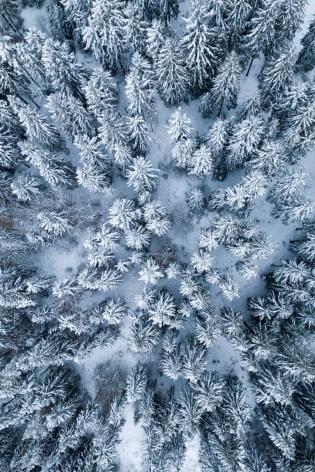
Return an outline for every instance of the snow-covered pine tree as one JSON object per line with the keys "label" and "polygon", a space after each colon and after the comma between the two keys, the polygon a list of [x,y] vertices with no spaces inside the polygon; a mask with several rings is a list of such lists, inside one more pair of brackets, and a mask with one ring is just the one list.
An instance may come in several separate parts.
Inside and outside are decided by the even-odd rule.
{"label": "snow-covered pine tree", "polygon": [[261,92],[262,101],[267,105],[276,97],[281,96],[286,88],[290,86],[294,73],[294,67],[296,60],[296,54],[292,47],[285,47],[268,61],[262,75]]}
{"label": "snow-covered pine tree", "polygon": [[224,104],[228,109],[236,107],[240,82],[241,69],[238,57],[235,51],[231,51],[219,69],[218,74],[213,81],[213,85],[210,92],[209,92],[202,97],[201,104],[201,108],[204,115],[207,116],[212,113],[213,109],[218,109],[218,116],[220,116]]}
{"label": "snow-covered pine tree", "polygon": [[293,40],[294,36],[296,32],[300,26],[303,20],[305,7],[308,2],[305,0],[289,0],[289,1],[281,3],[276,22],[276,40],[280,42],[289,41]]}
{"label": "snow-covered pine tree", "polygon": [[228,14],[229,3],[231,3],[227,0],[210,0],[209,5],[209,9],[211,17],[211,22],[213,26],[224,32],[225,31],[227,27],[226,23]]}
{"label": "snow-covered pine tree", "polygon": [[248,75],[255,57],[259,56],[261,52],[268,58],[273,53],[276,46],[274,39],[276,35],[276,21],[281,10],[282,0],[267,0],[265,3],[261,4],[253,16],[250,23],[250,28],[248,32],[244,37],[244,48],[245,50],[251,58],[249,66],[246,75]]}
{"label": "snow-covered pine tree", "polygon": [[232,130],[227,149],[224,158],[224,160],[228,168],[231,169],[241,166],[245,161],[253,159],[264,136],[265,129],[265,125],[262,115],[243,120],[237,124],[235,126]]}
{"label": "snow-covered pine tree", "polygon": [[147,29],[147,54],[151,59],[154,63],[156,61],[161,48],[165,40],[164,34],[165,30],[163,23],[159,19],[154,19],[151,25]]}
{"label": "snow-covered pine tree", "polygon": [[227,25],[231,32],[233,40],[239,40],[247,29],[249,21],[253,13],[253,9],[255,8],[255,2],[251,2],[250,0],[232,0],[229,6],[227,20]]}
{"label": "snow-covered pine tree", "polygon": [[213,158],[210,149],[206,144],[202,144],[193,154],[188,164],[189,168],[189,173],[201,177],[211,174],[213,167]]}
{"label": "snow-covered pine tree", "polygon": [[312,70],[315,65],[315,19],[310,24],[307,32],[301,41],[303,46],[298,57],[297,64],[302,67],[306,71]]}
{"label": "snow-covered pine tree", "polygon": [[53,119],[58,125],[62,127],[72,140],[79,134],[93,136],[95,133],[93,125],[93,117],[84,107],[80,100],[69,94],[64,94],[60,92],[57,92],[50,95],[47,100],[47,107]]}
{"label": "snow-covered pine tree", "polygon": [[146,20],[142,17],[137,5],[129,4],[126,8],[125,12],[126,20],[125,26],[126,38],[126,43],[131,51],[136,52],[140,54],[144,52],[146,44],[146,31],[148,24]]}
{"label": "snow-covered pine tree", "polygon": [[74,25],[75,31],[77,35],[79,35],[80,40],[82,39],[81,36],[82,32],[88,21],[88,16],[90,12],[92,5],[92,0],[60,0],[62,5],[63,5],[66,13],[71,21]]}
{"label": "snow-covered pine tree", "polygon": [[193,94],[199,93],[205,90],[214,74],[217,68],[219,61],[224,54],[223,41],[221,36],[216,29],[211,28],[211,14],[201,0],[195,0],[192,4],[192,10],[190,16],[185,20],[186,26],[186,31],[181,42],[182,45],[186,51],[187,57],[187,65],[192,77],[192,83],[191,83]]}
{"label": "snow-covered pine tree", "polygon": [[123,70],[123,55],[126,45],[125,25],[126,26],[125,6],[123,2],[119,0],[93,0],[91,11],[88,20],[88,24],[84,27],[82,35],[85,48],[92,51],[97,60],[114,71]]}
{"label": "snow-covered pine tree", "polygon": [[46,147],[63,149],[64,145],[63,140],[60,134],[54,125],[49,122],[43,114],[42,114],[35,108],[25,104],[18,99],[11,97],[9,99],[11,105],[18,117],[22,126],[25,130],[27,137],[32,144]]}
{"label": "snow-covered pine tree", "polygon": [[130,144],[134,152],[139,155],[144,155],[148,152],[149,148],[150,138],[148,127],[146,120],[140,115],[135,115],[127,118],[128,130],[130,138]]}
{"label": "snow-covered pine tree", "polygon": [[126,174],[128,181],[128,185],[132,186],[136,192],[151,191],[155,188],[155,180],[157,176],[156,170],[152,167],[152,163],[148,160],[143,157],[138,157],[133,160],[131,165],[127,170]]}
{"label": "snow-covered pine tree", "polygon": [[53,91],[67,94],[70,91],[75,94],[80,94],[82,85],[86,74],[84,67],[77,62],[74,54],[67,43],[65,42],[54,41],[47,38],[42,47],[42,54],[41,58],[44,68],[47,80]]}
{"label": "snow-covered pine tree", "polygon": [[130,71],[126,77],[126,94],[128,101],[128,111],[131,116],[135,116],[139,115],[146,119],[154,118],[154,105],[155,99],[154,95],[153,74],[149,62],[137,52],[132,56],[132,64]]}
{"label": "snow-covered pine tree", "polygon": [[224,120],[217,118],[209,130],[207,137],[207,143],[212,153],[217,158],[223,151],[228,139],[228,123]]}
{"label": "snow-covered pine tree", "polygon": [[171,142],[174,144],[179,141],[186,140],[192,136],[192,130],[191,121],[187,114],[182,113],[180,106],[176,111],[172,113],[168,122],[168,133],[170,137]]}
{"label": "snow-covered pine tree", "polygon": [[187,97],[190,80],[184,54],[176,38],[167,38],[161,47],[158,56],[155,67],[155,71],[157,82],[157,86],[160,94],[165,103],[170,106],[177,105]]}
{"label": "snow-covered pine tree", "polygon": [[170,23],[171,19],[171,17],[177,17],[179,10],[179,5],[178,0],[158,0],[159,4],[159,13],[160,17],[164,22],[166,26]]}
{"label": "snow-covered pine tree", "polygon": [[115,109],[118,99],[117,85],[114,79],[111,75],[109,71],[105,71],[100,68],[95,68],[89,77],[83,89],[89,110],[101,121],[101,117],[108,112]]}

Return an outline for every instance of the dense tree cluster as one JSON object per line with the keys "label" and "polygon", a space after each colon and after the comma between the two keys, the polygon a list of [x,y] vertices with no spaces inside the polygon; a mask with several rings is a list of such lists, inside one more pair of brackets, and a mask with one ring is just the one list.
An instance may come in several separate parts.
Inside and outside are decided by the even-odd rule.
{"label": "dense tree cluster", "polygon": [[[120,470],[119,444],[125,420],[125,407],[132,406],[133,421],[143,429],[142,466],[145,472],[182,470],[189,444],[198,441],[201,472],[310,472],[315,470],[314,420],[315,402],[314,312],[315,306],[315,245],[314,202],[307,192],[311,182],[302,160],[315,145],[315,98],[313,74],[315,63],[315,21],[310,22],[299,46],[295,35],[303,23],[306,0],[93,0],[0,0],[0,469],[4,472],[115,472]],[[105,379],[108,388],[84,376],[85,363],[97,352],[113,351],[123,344],[128,361]],[[285,250],[285,260],[269,267],[277,245],[260,220],[260,204],[276,224],[299,225],[296,238]],[[234,306],[249,280],[257,281],[263,270],[266,289],[260,297],[251,296],[239,310]],[[225,342],[239,360],[240,370],[216,368],[215,354]],[[239,95],[243,81],[253,75],[258,63],[260,69],[252,95],[245,99]],[[51,261],[63,255],[76,253],[79,262],[54,272]],[[43,29],[28,29],[27,15],[39,13],[46,19]]]}

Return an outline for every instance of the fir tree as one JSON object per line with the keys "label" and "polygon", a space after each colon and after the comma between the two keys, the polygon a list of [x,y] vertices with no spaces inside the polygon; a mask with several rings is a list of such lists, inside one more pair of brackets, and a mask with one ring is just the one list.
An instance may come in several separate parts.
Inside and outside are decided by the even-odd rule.
{"label": "fir tree", "polygon": [[42,61],[48,81],[54,91],[62,93],[67,93],[70,89],[74,93],[80,93],[81,85],[85,76],[85,72],[83,67],[77,63],[73,51],[72,53],[67,43],[62,43],[58,41],[53,41],[48,39],[43,43],[42,54]]}
{"label": "fir tree", "polygon": [[303,46],[300,52],[297,63],[306,71],[312,70],[315,64],[315,19],[310,23],[308,31],[302,39],[301,41]]}
{"label": "fir tree", "polygon": [[84,107],[80,100],[71,95],[65,95],[59,92],[50,95],[47,101],[47,107],[52,117],[56,123],[60,123],[72,140],[79,134],[85,134],[91,136],[93,135],[93,121],[92,117]]}
{"label": "fir tree", "polygon": [[261,88],[261,92],[263,101],[268,104],[273,97],[281,95],[290,84],[292,80],[294,72],[294,66],[296,59],[294,51],[287,48],[278,54],[268,62],[263,72]]}
{"label": "fir tree", "polygon": [[208,146],[203,144],[200,148],[195,151],[190,160],[189,165],[190,168],[189,173],[199,176],[209,175],[211,173],[213,166],[213,160],[210,149],[209,150]]}
{"label": "fir tree", "polygon": [[97,59],[103,64],[115,71],[122,68],[122,57],[126,44],[125,29],[126,21],[124,5],[120,0],[107,1],[93,0],[92,7],[88,20],[88,24],[83,30],[83,41],[87,50],[91,50]]}
{"label": "fir tree", "polygon": [[146,33],[147,23],[141,16],[138,7],[135,5],[129,4],[125,10],[126,20],[125,28],[126,34],[126,41],[130,49],[134,52],[140,53],[144,51],[146,43]]}
{"label": "fir tree", "polygon": [[155,62],[157,58],[165,39],[164,34],[164,27],[161,21],[154,19],[151,25],[147,30],[147,53],[151,58]]}
{"label": "fir tree", "polygon": [[126,93],[128,101],[128,111],[131,116],[135,116],[139,115],[145,118],[152,118],[154,115],[154,97],[153,76],[149,62],[137,52],[133,56],[132,61],[133,63],[129,73],[126,78]]}
{"label": "fir tree", "polygon": [[180,106],[171,116],[168,122],[168,133],[170,137],[171,142],[174,144],[179,141],[186,140],[191,137],[192,133],[192,128],[190,119],[186,114],[181,112]]}
{"label": "fir tree", "polygon": [[156,64],[155,73],[156,73],[158,90],[162,98],[167,105],[176,105],[178,104],[187,97],[189,82],[189,75],[183,54],[176,39],[167,38],[159,52]]}
{"label": "fir tree", "polygon": [[241,70],[237,55],[234,51],[229,54],[220,68],[217,76],[215,77],[211,91],[203,97],[201,105],[204,115],[206,115],[218,106],[218,115],[220,115],[224,104],[225,104],[227,108],[235,108],[237,100],[237,96],[239,89]]}
{"label": "fir tree", "polygon": [[152,191],[155,186],[156,170],[152,166],[151,162],[147,160],[143,157],[139,157],[134,159],[132,164],[127,171],[128,185],[132,186],[136,192],[148,191]]}
{"label": "fir tree", "polygon": [[210,28],[210,14],[201,2],[198,0],[193,3],[192,15],[186,20],[186,32],[182,40],[182,44],[187,53],[187,65],[192,77],[192,86],[195,92],[196,89],[202,91],[207,86],[217,67],[218,62],[222,55],[222,39],[216,30]]}
{"label": "fir tree", "polygon": [[85,97],[88,105],[88,109],[97,117],[100,119],[106,113],[114,109],[117,104],[118,100],[117,86],[115,81],[109,72],[101,69],[95,69],[92,73],[85,85],[84,88]]}

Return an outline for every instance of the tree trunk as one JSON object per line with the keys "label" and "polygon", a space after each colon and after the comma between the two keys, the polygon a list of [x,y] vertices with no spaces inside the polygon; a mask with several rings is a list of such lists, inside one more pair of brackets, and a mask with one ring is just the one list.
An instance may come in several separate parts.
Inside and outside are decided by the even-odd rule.
{"label": "tree trunk", "polygon": [[246,73],[246,77],[248,77],[249,74],[254,60],[254,55],[251,59],[248,69]]}
{"label": "tree trunk", "polygon": [[10,19],[7,18],[5,14],[2,13],[1,15],[8,25],[23,39],[23,35],[20,32],[10,20]]}
{"label": "tree trunk", "polygon": [[224,98],[222,98],[218,114],[218,117],[220,117],[224,101]]}
{"label": "tree trunk", "polygon": [[266,64],[266,62],[265,62],[260,71],[258,75],[259,80],[260,79],[263,72],[265,68]]}

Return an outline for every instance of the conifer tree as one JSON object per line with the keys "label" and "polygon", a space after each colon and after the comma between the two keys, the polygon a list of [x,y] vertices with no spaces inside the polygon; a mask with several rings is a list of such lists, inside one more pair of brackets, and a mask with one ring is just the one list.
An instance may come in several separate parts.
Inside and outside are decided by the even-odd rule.
{"label": "conifer tree", "polygon": [[87,50],[91,50],[96,58],[103,64],[107,66],[114,71],[122,69],[123,52],[126,46],[125,28],[126,22],[124,4],[119,0],[109,1],[97,0],[93,0],[91,12],[88,19],[88,23],[83,30],[83,41]]}
{"label": "conifer tree", "polygon": [[237,96],[239,89],[241,69],[237,55],[233,50],[227,57],[222,65],[219,69],[218,75],[215,77],[211,91],[204,96],[201,105],[204,115],[206,115],[215,108],[218,108],[218,115],[220,116],[224,103],[227,108],[235,108],[237,101]]}
{"label": "conifer tree", "polygon": [[276,96],[282,95],[284,91],[291,83],[294,72],[294,65],[296,61],[295,53],[292,48],[286,48],[279,53],[268,62],[263,72],[261,87],[261,93],[262,99],[265,103],[269,104],[271,100]]}
{"label": "conifer tree", "polygon": [[315,25],[315,19],[310,24],[307,32],[301,41],[302,45],[302,48],[299,55],[297,63],[299,65],[306,71],[311,71],[315,64]]}
{"label": "conifer tree", "polygon": [[183,54],[177,40],[172,38],[167,38],[160,50],[157,60],[155,70],[157,81],[158,90],[162,98],[167,105],[176,105],[178,104],[187,97],[189,82],[189,75]]}
{"label": "conifer tree", "polygon": [[93,118],[85,108],[80,100],[71,95],[56,92],[49,96],[47,102],[47,107],[53,119],[56,123],[60,124],[73,141],[78,134],[80,134],[91,136],[94,134],[93,122]]}
{"label": "conifer tree", "polygon": [[210,28],[210,14],[200,0],[198,0],[193,3],[192,15],[186,20],[186,31],[181,43],[184,48],[187,52],[187,65],[192,77],[192,81],[191,85],[195,94],[197,90],[201,91],[205,89],[214,73],[217,68],[218,61],[222,57],[223,49],[222,39],[216,30]]}
{"label": "conifer tree", "polygon": [[71,91],[75,94],[79,94],[83,80],[84,80],[85,74],[84,68],[76,61],[74,53],[70,49],[69,45],[65,42],[53,41],[51,39],[47,39],[44,43],[42,49],[42,61],[48,81],[54,91],[62,93],[67,93]]}
{"label": "conifer tree", "polygon": [[175,143],[182,140],[187,140],[192,134],[192,127],[190,118],[186,114],[181,112],[180,106],[171,116],[168,122],[168,133],[170,137],[171,143]]}
{"label": "conifer tree", "polygon": [[140,14],[138,7],[135,5],[129,4],[126,9],[125,13],[126,17],[126,23],[125,27],[126,35],[126,41],[130,49],[134,52],[140,53],[144,52],[146,43],[146,29],[148,25],[147,23]]}
{"label": "conifer tree", "polygon": [[164,21],[166,26],[170,23],[171,17],[173,16],[177,17],[179,9],[178,0],[159,0],[160,6],[159,11],[160,9],[160,16],[163,21]]}
{"label": "conifer tree", "polygon": [[133,55],[132,62],[132,66],[129,73],[126,78],[126,93],[128,101],[128,111],[131,116],[141,115],[144,119],[153,118],[154,114],[154,97],[153,74],[150,65],[146,59],[137,52]]}
{"label": "conifer tree", "polygon": [[269,1],[269,0],[261,5],[251,20],[250,29],[244,38],[244,47],[248,52],[251,57],[251,60],[246,75],[249,74],[253,61],[261,52],[267,57],[273,53],[275,44],[274,39],[276,35],[276,21],[280,12],[282,0]]}
{"label": "conifer tree", "polygon": [[191,158],[191,160],[189,163],[190,169],[189,173],[199,176],[209,175],[211,173],[213,166],[213,161],[212,157],[211,152],[207,145],[201,145],[200,148],[195,151]]}
{"label": "conifer tree", "polygon": [[110,73],[99,68],[98,68],[93,71],[84,87],[84,93],[88,105],[88,109],[97,117],[100,119],[105,114],[110,111],[115,109],[118,101],[117,85]]}
{"label": "conifer tree", "polygon": [[225,157],[225,161],[229,169],[237,167],[254,156],[262,139],[265,128],[263,120],[261,116],[257,116],[257,117],[245,119],[236,125],[230,138]]}
{"label": "conifer tree", "polygon": [[277,36],[277,41],[291,41],[303,20],[305,5],[307,4],[307,0],[290,0],[287,2],[282,2],[277,18],[276,26]]}
{"label": "conifer tree", "polygon": [[152,22],[151,26],[148,27],[147,32],[147,53],[154,63],[156,61],[161,48],[165,40],[164,33],[165,29],[161,21],[155,18]]}
{"label": "conifer tree", "polygon": [[127,171],[128,185],[132,186],[136,192],[146,191],[151,191],[154,189],[155,185],[156,172],[153,168],[151,162],[147,160],[143,157],[138,157],[133,160],[133,162]]}

